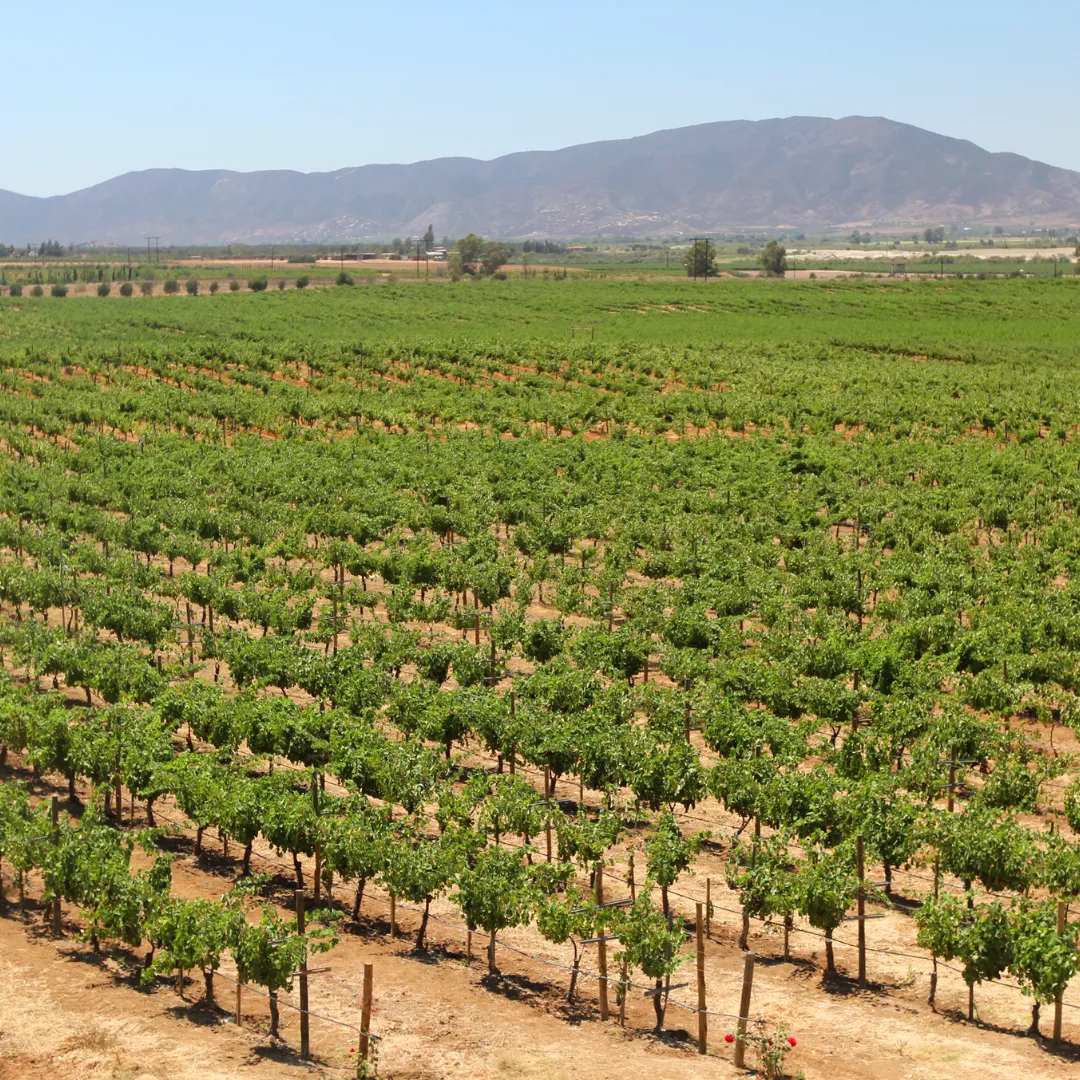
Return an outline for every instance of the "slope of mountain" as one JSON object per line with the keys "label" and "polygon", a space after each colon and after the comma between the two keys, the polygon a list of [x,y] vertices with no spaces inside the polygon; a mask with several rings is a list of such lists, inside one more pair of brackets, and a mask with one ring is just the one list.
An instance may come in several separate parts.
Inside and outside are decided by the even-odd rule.
{"label": "slope of mountain", "polygon": [[977,222],[1080,223],[1080,174],[881,118],[795,118],[723,122],[663,131],[632,139],[591,143],[558,150],[516,153],[490,161],[451,157],[405,165],[371,165],[328,173],[153,170],[130,173],[67,195],[39,199],[0,190],[0,240],[18,244],[52,237],[68,242],[142,243],[145,235],[161,235],[163,243],[218,243],[240,241],[326,241],[422,233],[430,222],[439,234],[461,235],[469,231],[504,237],[546,236],[690,234],[746,226]]}

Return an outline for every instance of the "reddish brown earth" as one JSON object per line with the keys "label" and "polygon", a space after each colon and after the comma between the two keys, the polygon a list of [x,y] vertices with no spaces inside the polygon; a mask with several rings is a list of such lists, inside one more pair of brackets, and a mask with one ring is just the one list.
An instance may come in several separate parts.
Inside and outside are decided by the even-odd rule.
{"label": "reddish brown earth", "polygon": [[[508,932],[499,939],[539,959],[499,950],[500,978],[487,976],[482,938],[474,938],[474,960],[466,963],[464,934],[437,921],[429,927],[430,951],[418,956],[410,941],[419,917],[398,907],[399,938],[391,940],[385,892],[369,888],[358,925],[345,921],[341,945],[311,966],[331,969],[311,976],[310,1009],[323,1016],[358,1025],[363,964],[374,963],[376,997],[371,1029],[379,1034],[379,1075],[404,1080],[571,1080],[654,1080],[734,1076],[729,1018],[709,1017],[710,1056],[695,1053],[696,1016],[671,1005],[664,1039],[651,1035],[652,1007],[639,989],[630,995],[626,1027],[598,1020],[596,981],[583,978],[576,1006],[566,1004],[567,971],[568,951],[546,943],[533,928]],[[0,919],[0,1079],[133,1080],[314,1075],[348,1077],[354,1070],[354,1030],[312,1019],[313,1062],[300,1063],[298,1017],[294,1010],[282,1009],[282,1042],[269,1040],[266,1000],[251,989],[244,992],[242,1028],[233,1023],[235,987],[226,977],[215,980],[219,1011],[204,1006],[202,977],[188,978],[182,1001],[173,982],[140,989],[132,971],[146,951],[104,947],[101,957],[77,938],[78,912],[65,906],[65,937],[53,942],[43,926],[39,879],[32,877],[22,909],[9,873],[4,871],[6,906]],[[809,1078],[917,1080],[1071,1076],[1080,1064],[1080,1009],[1065,1009],[1065,1046],[1023,1036],[1030,1016],[1028,999],[1008,985],[978,989],[979,1024],[965,1022],[966,989],[958,974],[942,971],[936,1014],[926,1003],[929,963],[915,946],[913,925],[902,908],[871,907],[884,917],[867,923],[870,947],[909,953],[911,958],[870,953],[867,990],[848,979],[825,980],[821,939],[801,932],[792,936],[792,961],[782,961],[780,933],[755,923],[750,942],[758,957],[751,1014],[785,1026],[799,1041],[786,1067]],[[707,1006],[715,1012],[736,1012],[743,966],[733,894],[724,887],[721,857],[706,850],[677,889],[688,898],[703,897],[710,876],[716,912],[706,952]],[[175,852],[174,893],[217,898],[234,882],[240,866],[208,832],[202,857],[195,858],[191,831],[182,829],[166,845]],[[274,900],[287,905],[294,885],[289,869],[260,843],[252,868],[274,874]],[[686,825],[726,830],[726,817],[710,800]],[[898,899],[923,892],[926,882],[897,874]],[[671,996],[693,1003],[693,960],[674,981],[692,983]],[[432,907],[434,916],[455,924],[460,920],[444,899]],[[854,972],[854,950],[837,948],[840,971]],[[161,805],[160,824],[183,819],[167,801]],[[616,866],[609,881],[608,896],[625,893]],[[678,913],[693,918],[693,902],[675,896]],[[17,764],[3,778],[29,777]],[[854,923],[836,936],[854,942]],[[55,790],[44,782],[34,785],[39,796]],[[338,890],[337,900],[347,907],[352,893]],[[1049,1031],[1052,1009],[1046,1008],[1042,1026]],[[583,966],[595,969],[593,949]]]}

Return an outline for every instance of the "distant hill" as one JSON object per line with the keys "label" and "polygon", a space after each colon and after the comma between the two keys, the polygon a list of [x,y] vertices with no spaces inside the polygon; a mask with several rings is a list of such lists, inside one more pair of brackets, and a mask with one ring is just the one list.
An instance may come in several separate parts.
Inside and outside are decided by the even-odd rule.
{"label": "distant hill", "polygon": [[584,144],[559,150],[516,153],[490,161],[451,157],[405,165],[370,165],[327,173],[154,170],[130,173],[67,195],[39,199],[0,190],[0,241],[19,244],[53,237],[65,243],[94,241],[141,244],[145,235],[160,235],[164,244],[272,241],[328,241],[423,233],[431,223],[438,235],[473,232],[500,237],[695,234],[739,227],[972,222],[1058,224],[1080,223],[1080,174],[1007,153],[990,153],[971,143],[877,117],[793,118],[722,122],[657,132],[637,138]]}

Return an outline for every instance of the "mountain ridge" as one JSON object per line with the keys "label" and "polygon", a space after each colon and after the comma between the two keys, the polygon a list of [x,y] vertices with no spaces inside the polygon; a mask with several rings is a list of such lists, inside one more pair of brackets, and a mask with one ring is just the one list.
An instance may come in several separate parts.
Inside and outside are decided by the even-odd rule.
{"label": "mountain ridge", "polygon": [[757,121],[722,121],[549,150],[522,151],[485,161],[464,157],[446,157],[411,163],[352,166],[328,172],[153,169],[127,173],[69,194],[35,198],[0,189],[0,241],[18,244],[54,237],[65,242],[142,243],[146,235],[160,235],[164,243],[354,241],[369,237],[419,234],[432,224],[438,234],[460,235],[470,231],[504,237],[566,237],[598,234],[686,235],[740,228],[977,223],[1070,224],[1080,222],[1080,174],[1010,153],[991,153],[972,143],[880,117],[791,117]]}

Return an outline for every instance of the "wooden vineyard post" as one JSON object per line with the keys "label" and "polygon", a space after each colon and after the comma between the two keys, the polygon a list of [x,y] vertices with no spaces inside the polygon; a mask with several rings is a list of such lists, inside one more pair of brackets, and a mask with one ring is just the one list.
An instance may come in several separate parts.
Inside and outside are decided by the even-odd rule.
{"label": "wooden vineyard post", "polygon": [[[1062,1037],[1062,1023],[1063,997],[1059,994],[1054,1001],[1053,1041],[1060,1042]],[[1064,935],[1066,918],[1066,902],[1058,899],[1057,907],[1056,931],[1059,936]]]}
{"label": "wooden vineyard post", "polygon": [[[550,811],[545,817],[545,833],[546,861],[550,863],[553,857],[552,846],[552,836],[550,815]],[[550,788],[554,786],[550,783],[550,768],[545,765],[544,772],[544,798],[546,802],[551,799]]]}
{"label": "wooden vineyard post", "polygon": [[[321,900],[321,842],[316,839],[314,854],[314,874],[313,897],[315,904],[319,904]],[[320,813],[319,804],[319,775],[317,771],[313,776],[312,789],[313,811],[317,824]]]}
{"label": "wooden vineyard post", "polygon": [[865,908],[865,882],[864,839],[860,834],[856,839],[856,849],[857,871],[859,883],[857,897],[857,906],[858,928],[857,936],[858,946],[858,981],[861,986],[866,984],[866,931]]}
{"label": "wooden vineyard post", "polygon": [[[932,958],[932,970],[930,984],[930,990],[928,998],[928,1004],[933,1008],[935,1004],[936,993],[938,978],[938,970],[937,955],[935,951]],[[940,875],[940,856],[935,857],[934,870],[934,888],[933,892],[935,903],[939,898]]]}
{"label": "wooden vineyard post", "polygon": [[472,960],[473,934],[471,930],[466,930],[466,962],[471,964]]}
{"label": "wooden vineyard post", "polygon": [[707,1023],[706,1000],[704,932],[704,922],[703,905],[698,901],[696,908],[697,995],[698,999],[698,1053],[702,1055],[707,1054]]}
{"label": "wooden vineyard post", "polygon": [[[54,937],[58,938],[62,935],[61,904],[59,897],[55,897],[51,902],[51,926]],[[57,796],[52,795],[50,805],[50,815],[53,838],[57,838],[59,826],[59,808]]]}
{"label": "wooden vineyard post", "polygon": [[[599,1001],[600,1015],[601,1020],[607,1020],[609,1015],[606,943],[602,934],[598,944]],[[604,902],[603,875],[603,861],[597,863],[595,878],[595,894],[597,907],[601,907]]]}
{"label": "wooden vineyard post", "polygon": [[192,667],[194,667],[193,633],[192,616],[190,602],[186,602],[186,613],[188,636],[188,642],[189,662]]}
{"label": "wooden vineyard post", "polygon": [[[373,966],[369,963],[364,965],[363,988],[359,1054],[360,1062],[367,1061],[369,1053],[369,1032],[372,1003]],[[358,1076],[361,1071],[358,1067]]]}
{"label": "wooden vineyard post", "polygon": [[243,984],[238,978],[236,986],[236,995],[235,1020],[237,1027],[242,1027],[242,990]]}
{"label": "wooden vineyard post", "polygon": [[[509,693],[510,723],[510,730],[514,732],[516,724],[516,716],[515,693],[512,688]],[[511,776],[515,775],[516,763],[516,748],[512,748],[509,757],[509,773]]]}
{"label": "wooden vineyard post", "polygon": [[706,899],[705,916],[706,936],[711,939],[711,915],[712,911],[711,890],[711,877],[706,877]]}
{"label": "wooden vineyard post", "polygon": [[740,1001],[734,1056],[735,1067],[741,1069],[745,1064],[746,1034],[752,989],[755,958],[753,952],[748,952],[745,957],[742,989]]}
{"label": "wooden vineyard post", "polygon": [[[310,1055],[310,1038],[308,1006],[309,1002],[308,990],[307,952],[305,948],[299,975],[300,1041],[301,1039],[300,1053],[301,1059],[307,1059]],[[294,892],[295,897],[297,929],[298,934],[303,935],[306,927],[304,891],[299,889]]]}
{"label": "wooden vineyard post", "polygon": [[628,858],[628,872],[626,881],[630,891],[632,903],[636,902],[636,886],[634,864],[634,853],[631,851]]}
{"label": "wooden vineyard post", "polygon": [[396,938],[396,901],[395,896],[391,891],[390,896],[390,935],[392,939]]}

